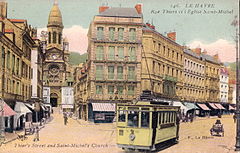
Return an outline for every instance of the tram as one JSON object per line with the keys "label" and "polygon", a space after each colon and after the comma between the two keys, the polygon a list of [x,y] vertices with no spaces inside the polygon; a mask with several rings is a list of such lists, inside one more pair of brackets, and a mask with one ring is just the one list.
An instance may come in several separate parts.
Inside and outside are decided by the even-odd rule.
{"label": "tram", "polygon": [[177,142],[179,135],[178,136],[179,130],[179,121],[177,117],[181,107],[175,106],[154,104],[149,101],[139,101],[133,104],[118,104],[117,107],[117,146],[125,150],[132,150],[155,151],[157,144],[162,144],[167,141],[173,141]]}

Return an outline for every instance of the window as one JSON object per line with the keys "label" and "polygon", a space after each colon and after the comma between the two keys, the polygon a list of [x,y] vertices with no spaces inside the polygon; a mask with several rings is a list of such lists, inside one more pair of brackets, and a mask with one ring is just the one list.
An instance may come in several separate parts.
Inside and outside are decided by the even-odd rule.
{"label": "window", "polygon": [[103,66],[101,65],[97,65],[96,68],[96,79],[98,80],[102,80],[103,78]]}
{"label": "window", "polygon": [[114,79],[114,66],[108,66],[108,79]]}
{"label": "window", "polygon": [[124,58],[124,47],[118,47],[118,58],[119,60],[123,60]]}
{"label": "window", "polygon": [[135,67],[131,66],[129,67],[128,68],[128,79],[131,80],[135,80]]}
{"label": "window", "polygon": [[114,41],[114,37],[115,29],[114,27],[110,27],[109,30],[109,39],[112,41]]}
{"label": "window", "polygon": [[114,94],[114,86],[110,85],[109,87],[108,85],[108,94]]}
{"label": "window", "polygon": [[103,94],[103,87],[100,85],[96,85],[96,94]]}
{"label": "window", "polygon": [[19,69],[20,61],[18,57],[17,59],[16,70],[16,74],[19,75]]}
{"label": "window", "polygon": [[103,60],[104,59],[104,55],[103,46],[97,46],[96,53],[96,59],[99,60]]}
{"label": "window", "polygon": [[128,95],[134,95],[134,86],[128,86]]}
{"label": "window", "polygon": [[123,67],[122,66],[118,66],[117,69],[117,79],[123,79]]}
{"label": "window", "polygon": [[124,28],[118,28],[118,39],[119,41],[123,41],[123,38]]}
{"label": "window", "polygon": [[118,95],[123,95],[123,86],[117,86],[117,89]]}
{"label": "window", "polygon": [[141,112],[141,127],[149,127],[149,112]]}
{"label": "window", "polygon": [[135,41],[136,39],[136,29],[134,28],[130,28],[129,33],[129,40],[131,41]]}
{"label": "window", "polygon": [[120,122],[125,122],[126,120],[126,112],[122,111],[119,111],[118,120]]}
{"label": "window", "polygon": [[56,42],[57,33],[55,32],[53,32],[53,43],[57,43]]}
{"label": "window", "polygon": [[103,32],[104,28],[102,27],[97,27],[97,40],[103,40],[104,35]]}
{"label": "window", "polygon": [[138,112],[134,111],[128,111],[128,126],[134,127],[138,127],[138,123],[139,117]]}
{"label": "window", "polygon": [[136,56],[135,47],[129,47],[129,60],[131,61],[135,61],[136,60]]}
{"label": "window", "polygon": [[5,68],[5,49],[2,45],[2,67]]}
{"label": "window", "polygon": [[12,73],[15,73],[15,55],[12,55]]}
{"label": "window", "polygon": [[111,46],[109,48],[108,59],[111,60],[115,60],[115,47]]}
{"label": "window", "polygon": [[16,86],[17,93],[16,94],[20,95],[20,84],[21,83],[17,82],[17,88]]}
{"label": "window", "polygon": [[8,51],[7,56],[7,68],[10,69],[10,51]]}
{"label": "window", "polygon": [[62,36],[62,34],[60,32],[59,34],[58,37],[59,35],[58,39],[58,43],[61,44]]}
{"label": "window", "polygon": [[48,35],[48,41],[50,45],[51,42],[51,32],[49,32]]}

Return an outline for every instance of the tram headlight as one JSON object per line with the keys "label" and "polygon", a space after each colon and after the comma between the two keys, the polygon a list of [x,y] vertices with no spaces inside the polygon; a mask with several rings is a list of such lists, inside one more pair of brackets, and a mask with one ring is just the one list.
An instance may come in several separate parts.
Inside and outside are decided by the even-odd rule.
{"label": "tram headlight", "polygon": [[135,138],[135,135],[133,133],[129,135],[129,138],[132,142]]}

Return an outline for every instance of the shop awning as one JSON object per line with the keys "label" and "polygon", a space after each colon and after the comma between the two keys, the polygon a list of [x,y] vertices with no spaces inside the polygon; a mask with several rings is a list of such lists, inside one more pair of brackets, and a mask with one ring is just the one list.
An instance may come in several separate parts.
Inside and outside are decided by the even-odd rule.
{"label": "shop awning", "polygon": [[236,110],[236,108],[235,108],[230,105],[229,106],[229,110]]}
{"label": "shop awning", "polygon": [[209,103],[210,106],[214,109],[220,109],[212,103]]}
{"label": "shop awning", "polygon": [[190,103],[186,102],[183,104],[185,105],[187,109],[184,111],[187,112],[189,110],[194,109],[198,109],[198,108],[194,103]]}
{"label": "shop awning", "polygon": [[180,106],[181,111],[182,110],[186,110],[187,109],[186,106],[185,106],[179,101],[174,101],[173,104],[173,106]]}
{"label": "shop awning", "polygon": [[212,110],[210,109],[204,104],[197,104],[202,110],[206,110],[207,111]]}
{"label": "shop awning", "polygon": [[32,111],[27,108],[24,104],[25,103],[20,102],[16,102],[14,109],[15,113],[16,112],[21,116],[23,114],[32,113]]}
{"label": "shop awning", "polygon": [[3,113],[1,110],[0,115],[0,116],[9,117],[7,116],[12,116],[17,114],[14,110],[10,109],[12,108],[10,107],[4,102],[3,103]]}
{"label": "shop awning", "polygon": [[33,110],[34,110],[34,105],[33,105],[26,103],[25,104],[25,105]]}
{"label": "shop awning", "polygon": [[43,110],[44,111],[48,111],[48,110],[45,105],[41,103],[40,105]]}
{"label": "shop awning", "polygon": [[111,103],[91,103],[93,108],[93,111],[100,111],[111,112],[115,111],[115,104]]}
{"label": "shop awning", "polygon": [[218,109],[226,109],[220,104],[215,104],[216,107],[218,107]]}

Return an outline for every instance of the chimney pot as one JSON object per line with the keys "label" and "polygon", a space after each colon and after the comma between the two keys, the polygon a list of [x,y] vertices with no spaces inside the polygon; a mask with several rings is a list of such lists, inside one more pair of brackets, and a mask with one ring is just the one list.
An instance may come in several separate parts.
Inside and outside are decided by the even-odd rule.
{"label": "chimney pot", "polygon": [[167,37],[174,41],[176,41],[176,32],[169,32],[171,33],[167,33]]}
{"label": "chimney pot", "polygon": [[134,6],[136,7],[135,8],[138,13],[138,14],[142,14],[142,4],[138,4]]}
{"label": "chimney pot", "polygon": [[108,9],[110,7],[106,6],[100,6],[99,9],[99,13],[101,13]]}

